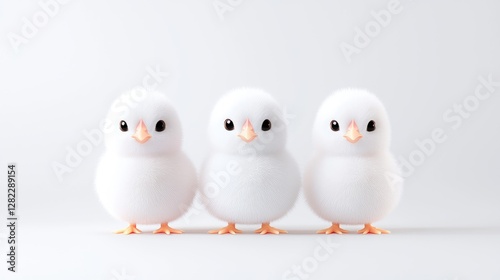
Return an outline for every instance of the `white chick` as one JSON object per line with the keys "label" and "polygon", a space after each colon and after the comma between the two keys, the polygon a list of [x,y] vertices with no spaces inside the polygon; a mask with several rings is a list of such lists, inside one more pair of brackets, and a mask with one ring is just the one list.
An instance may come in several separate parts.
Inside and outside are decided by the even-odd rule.
{"label": "white chick", "polygon": [[298,166],[295,161],[285,148],[287,136],[287,129],[282,110],[270,95],[261,90],[242,88],[230,92],[220,99],[213,110],[209,123],[209,138],[212,145],[212,152],[203,165],[201,173],[201,182],[200,186],[205,208],[214,216],[228,223],[226,227],[209,232],[221,234],[229,233],[233,234],[240,233],[234,224],[263,224],[255,233],[265,234],[269,233],[278,234],[287,232],[270,226],[271,222],[284,216],[293,206],[300,190],[301,180]]}
{"label": "white chick", "polygon": [[160,228],[153,233],[182,233],[182,231],[169,227],[168,223],[180,217],[188,208],[191,204],[197,188],[197,178],[195,169],[191,162],[181,149],[182,134],[180,121],[175,110],[166,97],[162,94],[155,92],[150,93],[137,89],[126,93],[114,102],[107,116],[108,127],[105,132],[105,144],[106,150],[97,168],[96,185],[97,194],[103,206],[114,218],[129,223],[128,227],[115,233],[129,234],[142,232],[136,228],[136,224],[161,224]]}
{"label": "white chick", "polygon": [[390,142],[390,123],[384,106],[376,96],[364,90],[354,89],[343,89],[333,94],[324,101],[317,114],[313,129],[313,140],[315,147],[315,154],[306,171],[304,185],[306,198],[310,206],[319,217],[332,222],[332,226],[317,232],[326,234],[335,233],[340,234],[348,232],[341,228],[340,224],[356,225],[363,224],[364,228],[357,232],[364,234],[371,233],[378,234],[390,232],[370,225],[383,218],[392,211],[399,201],[403,183],[401,178],[399,169],[389,150]]}

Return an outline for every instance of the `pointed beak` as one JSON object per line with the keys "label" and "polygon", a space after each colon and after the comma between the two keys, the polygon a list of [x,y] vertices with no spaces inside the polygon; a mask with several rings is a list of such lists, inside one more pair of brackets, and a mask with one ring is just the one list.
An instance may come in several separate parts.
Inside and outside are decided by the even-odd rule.
{"label": "pointed beak", "polygon": [[141,119],[137,127],[135,132],[132,136],[135,140],[141,144],[143,144],[147,142],[151,137],[143,120]]}
{"label": "pointed beak", "polygon": [[355,121],[353,120],[352,120],[345,135],[343,136],[347,139],[346,140],[352,143],[356,143],[357,142],[363,137],[360,133],[357,125]]}
{"label": "pointed beak", "polygon": [[244,141],[248,143],[254,140],[257,136],[251,123],[248,119],[247,119],[242,128],[241,132],[238,136]]}

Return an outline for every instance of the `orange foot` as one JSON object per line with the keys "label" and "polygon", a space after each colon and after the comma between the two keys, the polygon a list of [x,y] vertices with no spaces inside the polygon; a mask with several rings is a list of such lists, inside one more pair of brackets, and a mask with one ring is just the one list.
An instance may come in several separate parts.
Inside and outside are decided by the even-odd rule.
{"label": "orange foot", "polygon": [[330,228],[327,228],[317,231],[318,234],[333,234],[331,233],[341,234],[348,233],[348,231],[341,228],[340,229],[340,224],[336,223],[332,223],[332,226],[328,227]]}
{"label": "orange foot", "polygon": [[360,234],[389,234],[390,232],[391,231],[380,229],[375,227],[370,224],[365,224],[363,229],[362,229],[357,232]]}
{"label": "orange foot", "polygon": [[125,235],[132,234],[138,234],[142,232],[140,230],[136,228],[136,224],[130,224],[127,228],[120,230],[114,232],[117,234],[127,234]]}
{"label": "orange foot", "polygon": [[175,229],[168,226],[168,223],[162,223],[160,228],[152,232],[155,234],[162,233],[164,233],[169,235],[172,234],[180,234],[184,232],[181,230]]}
{"label": "orange foot", "polygon": [[255,233],[265,234],[270,233],[274,234],[287,233],[287,231],[276,228],[270,226],[270,223],[262,223],[262,227],[256,230],[255,229]]}
{"label": "orange foot", "polygon": [[242,232],[241,230],[236,229],[235,224],[236,223],[228,223],[228,225],[227,226],[220,229],[212,230],[209,231],[210,234],[225,234],[229,233],[234,235]]}

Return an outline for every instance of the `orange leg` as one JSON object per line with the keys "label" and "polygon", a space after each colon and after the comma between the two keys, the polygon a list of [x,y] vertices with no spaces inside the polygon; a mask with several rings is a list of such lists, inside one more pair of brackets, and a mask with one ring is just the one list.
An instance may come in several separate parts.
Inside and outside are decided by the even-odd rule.
{"label": "orange leg", "polygon": [[227,226],[220,229],[212,230],[209,231],[210,234],[225,234],[229,233],[234,235],[242,232],[241,230],[236,229],[235,224],[236,223],[228,223],[228,225]]}
{"label": "orange leg", "polygon": [[265,234],[270,233],[274,234],[287,233],[287,231],[272,227],[271,225],[270,227],[270,223],[262,223],[262,227],[256,230],[255,229],[255,233]]}
{"label": "orange leg", "polygon": [[168,223],[162,223],[160,228],[152,232],[155,234],[162,233],[164,233],[169,235],[172,234],[180,234],[184,232],[181,230],[175,229],[168,226]]}
{"label": "orange leg", "polygon": [[318,234],[330,234],[334,233],[337,234],[341,234],[348,233],[348,231],[341,228],[340,229],[340,224],[336,223],[332,223],[332,226],[328,227],[330,228],[327,228],[317,231]]}
{"label": "orange leg", "polygon": [[365,224],[363,229],[359,230],[358,233],[361,234],[389,234],[390,232],[390,231],[382,229],[377,228],[373,226],[370,224]]}
{"label": "orange leg", "polygon": [[138,229],[137,230],[136,224],[130,224],[127,228],[120,230],[114,232],[117,234],[123,234],[127,235],[130,234],[138,234],[142,232]]}

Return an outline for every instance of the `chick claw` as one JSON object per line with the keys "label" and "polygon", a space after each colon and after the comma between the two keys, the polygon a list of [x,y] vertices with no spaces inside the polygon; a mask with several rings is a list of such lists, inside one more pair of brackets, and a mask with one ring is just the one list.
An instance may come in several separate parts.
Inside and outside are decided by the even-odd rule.
{"label": "chick claw", "polygon": [[123,234],[127,235],[132,234],[138,234],[142,232],[138,229],[137,230],[136,224],[130,224],[127,228],[120,230],[114,232],[117,234]]}
{"label": "chick claw", "polygon": [[212,230],[209,231],[210,234],[217,234],[222,235],[220,234],[225,234],[229,233],[234,235],[242,232],[241,230],[236,229],[235,224],[236,223],[228,223],[228,225],[227,226],[220,229]]}
{"label": "chick claw", "polygon": [[168,223],[162,223],[160,228],[152,232],[155,234],[162,233],[164,233],[169,235],[172,234],[181,234],[184,232],[181,230],[175,229],[168,226]]}
{"label": "chick claw", "polygon": [[287,233],[287,231],[272,227],[269,223],[262,223],[262,227],[256,230],[255,229],[255,233],[265,234],[269,233],[276,234],[280,234]]}
{"label": "chick claw", "polygon": [[390,231],[382,229],[377,228],[373,226],[370,224],[365,224],[363,229],[359,230],[358,233],[361,234],[389,234],[390,232]]}
{"label": "chick claw", "polygon": [[341,234],[348,233],[348,231],[341,228],[340,229],[340,224],[338,224],[332,223],[332,226],[328,227],[330,228],[327,228],[317,231],[318,234],[331,234],[333,233],[337,234]]}

